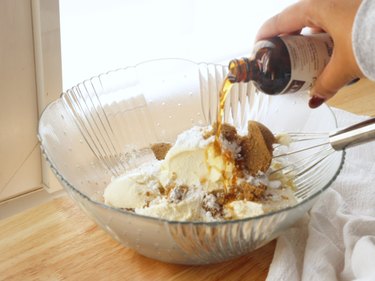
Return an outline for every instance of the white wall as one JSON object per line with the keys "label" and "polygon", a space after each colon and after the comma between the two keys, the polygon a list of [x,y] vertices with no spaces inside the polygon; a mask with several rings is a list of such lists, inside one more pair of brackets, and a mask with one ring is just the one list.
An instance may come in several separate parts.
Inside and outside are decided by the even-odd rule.
{"label": "white wall", "polygon": [[257,29],[263,21],[296,0],[265,0],[261,1],[243,0],[161,0],[157,1],[147,0],[132,1],[128,0],[61,0],[60,4],[63,71],[63,80],[64,90],[85,79],[111,69],[135,64],[144,60],[167,57],[180,57],[195,61],[222,62],[239,55],[244,55],[250,52]]}
{"label": "white wall", "polygon": [[1,0],[0,5],[0,35],[1,39],[0,52],[0,187],[0,219],[7,216],[41,202],[41,198],[46,201],[50,196],[44,191],[43,186],[49,191],[59,190],[60,185],[41,157],[37,135],[38,119],[45,106],[50,102],[58,98],[62,90],[60,85],[62,80],[60,54],[59,13],[59,0]]}
{"label": "white wall", "polygon": [[0,36],[1,40],[0,55],[0,149],[0,201],[7,199],[26,192],[40,188],[42,183],[41,176],[41,161],[37,133],[38,113],[35,74],[32,23],[31,0],[1,0],[0,5]]}

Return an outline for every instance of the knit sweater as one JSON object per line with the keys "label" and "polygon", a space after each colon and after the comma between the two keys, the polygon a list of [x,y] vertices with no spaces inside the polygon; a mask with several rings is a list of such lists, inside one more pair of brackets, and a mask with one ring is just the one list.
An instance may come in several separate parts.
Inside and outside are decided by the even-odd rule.
{"label": "knit sweater", "polygon": [[354,22],[352,34],[352,43],[355,57],[358,64],[361,70],[366,77],[371,80],[375,81],[375,0],[363,0],[356,15]]}

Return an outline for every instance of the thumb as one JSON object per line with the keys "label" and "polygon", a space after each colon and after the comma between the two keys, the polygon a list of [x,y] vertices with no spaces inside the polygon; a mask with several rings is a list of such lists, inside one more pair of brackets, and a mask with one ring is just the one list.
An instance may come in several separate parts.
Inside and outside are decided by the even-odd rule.
{"label": "thumb", "polygon": [[348,68],[348,62],[344,59],[340,59],[340,56],[337,56],[334,52],[331,59],[317,79],[313,87],[310,92],[310,94],[315,101],[320,100],[320,104],[334,96],[337,92],[339,90],[349,82],[353,80],[352,75],[346,71]]}

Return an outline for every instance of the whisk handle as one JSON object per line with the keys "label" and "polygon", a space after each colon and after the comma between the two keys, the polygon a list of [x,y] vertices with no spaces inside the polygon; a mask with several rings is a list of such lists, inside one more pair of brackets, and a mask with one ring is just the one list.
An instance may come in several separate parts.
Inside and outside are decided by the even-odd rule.
{"label": "whisk handle", "polygon": [[345,148],[373,140],[375,140],[375,118],[372,118],[353,125],[333,133],[329,137],[331,145],[335,150],[341,150]]}

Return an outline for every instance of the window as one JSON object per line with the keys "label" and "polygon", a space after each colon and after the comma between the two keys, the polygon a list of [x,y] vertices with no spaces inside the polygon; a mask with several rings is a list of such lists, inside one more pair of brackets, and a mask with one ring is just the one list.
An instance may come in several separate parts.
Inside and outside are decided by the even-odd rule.
{"label": "window", "polygon": [[[57,98],[63,89],[67,89],[87,78],[112,69],[132,65],[150,59],[170,57],[177,57],[199,62],[211,62],[226,63],[229,59],[247,55],[251,50],[256,32],[262,22],[294,1],[290,0],[265,0],[256,2],[249,0],[161,0],[157,1],[147,0],[36,0],[20,1],[6,0],[0,2],[0,11],[2,22],[0,33],[5,39],[0,57],[3,63],[2,74],[0,111],[2,115],[1,121],[0,156],[1,161],[0,186],[0,207],[18,201],[10,199],[41,190],[43,186],[52,192],[59,185],[41,157],[36,136],[38,117],[48,103]],[[24,208],[28,204],[23,200],[20,204]],[[61,43],[58,39],[61,34]]]}

